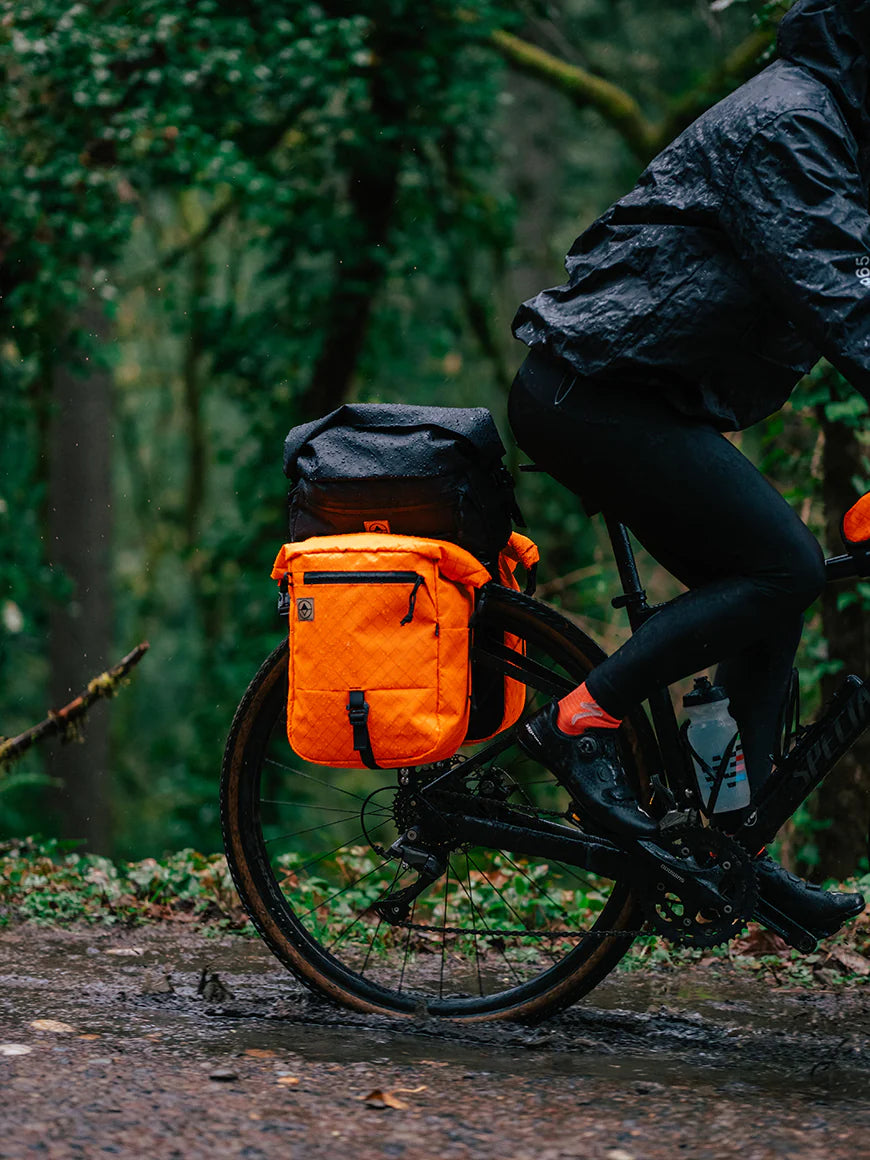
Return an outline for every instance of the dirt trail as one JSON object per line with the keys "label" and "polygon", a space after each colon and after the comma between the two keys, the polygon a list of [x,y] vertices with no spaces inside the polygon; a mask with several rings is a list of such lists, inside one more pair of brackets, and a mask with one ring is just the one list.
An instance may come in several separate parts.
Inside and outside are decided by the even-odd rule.
{"label": "dirt trail", "polygon": [[[497,1157],[501,1160],[662,1160],[666,1158],[870,1160],[870,987],[864,983],[838,991],[781,989],[716,968],[694,968],[675,974],[628,973],[600,986],[586,1002],[536,1029],[503,1024],[465,1030],[431,1021],[411,1025],[350,1015],[312,999],[257,943],[209,939],[188,927],[169,925],[134,931],[10,929],[0,932],[0,1159],[72,1157],[201,1158],[380,1158]],[[34,1027],[42,1019],[62,1026]]]}

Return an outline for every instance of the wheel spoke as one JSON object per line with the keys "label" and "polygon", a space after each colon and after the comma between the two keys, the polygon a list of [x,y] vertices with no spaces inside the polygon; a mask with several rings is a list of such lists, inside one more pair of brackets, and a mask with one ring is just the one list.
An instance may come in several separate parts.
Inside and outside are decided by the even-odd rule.
{"label": "wheel spoke", "polygon": [[347,807],[333,807],[307,802],[261,798],[260,805],[271,805],[286,806],[323,812],[341,813],[348,817],[352,817],[359,816],[359,810],[352,810]]}
{"label": "wheel spoke", "polygon": [[[308,870],[312,866],[321,863],[342,850],[357,843],[366,836],[361,831],[351,839],[342,843],[331,850],[317,857],[310,860],[301,866],[292,868],[294,873],[299,874]],[[383,822],[372,828],[373,833],[387,823]]]}
{"label": "wheel spoke", "polygon": [[[493,946],[505,961],[506,966],[517,982],[518,984],[522,982],[522,978],[517,972],[513,964],[504,950],[498,944],[499,940],[498,936],[491,935],[491,941]],[[471,906],[478,914],[485,929],[491,934],[492,928],[487,921],[485,916],[477,907],[464,883],[460,879],[460,885],[468,898]],[[471,884],[471,880],[469,875],[469,887]]]}
{"label": "wheel spoke", "polygon": [[483,996],[483,986],[480,967],[480,960],[477,933],[476,908],[473,898],[473,888],[471,878],[470,865],[467,851],[465,852],[466,870],[469,886],[468,895],[471,907],[475,962],[478,981],[478,990],[480,995]]}
{"label": "wheel spoke", "polygon": [[405,937],[403,958],[398,987],[398,993],[402,992],[409,952],[412,929],[412,925],[414,921],[416,909],[416,898],[412,904],[412,906],[409,923]]}
{"label": "wheel spoke", "polygon": [[444,910],[442,924],[441,957],[439,977],[439,999],[443,999],[443,984],[446,950],[446,936],[449,882],[450,881],[451,859],[448,857],[444,888],[443,907]]}
{"label": "wheel spoke", "polygon": [[351,819],[355,819],[358,815],[354,814],[350,814],[345,817],[324,822],[301,830],[286,834],[265,839],[265,844],[269,845],[275,842],[285,841],[291,838],[298,837],[321,830],[344,824]]}
{"label": "wheel spoke", "polygon": [[352,792],[320,778],[315,777],[307,772],[287,765],[271,758],[265,758],[263,764],[275,767],[285,772],[310,781],[327,789],[331,792],[337,792],[353,798],[361,803],[366,801],[366,797]]}

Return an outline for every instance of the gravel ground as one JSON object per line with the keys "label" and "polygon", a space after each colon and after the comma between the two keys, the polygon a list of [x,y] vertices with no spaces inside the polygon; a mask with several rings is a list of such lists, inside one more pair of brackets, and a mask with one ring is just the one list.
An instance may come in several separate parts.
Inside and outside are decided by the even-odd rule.
{"label": "gravel ground", "polygon": [[163,1158],[368,1158],[497,1157],[501,1160],[663,1160],[670,1157],[831,1160],[870,1160],[870,986],[864,981],[836,991],[779,987],[732,973],[727,966],[622,974],[600,986],[584,1003],[534,1030],[508,1024],[463,1029],[430,1020],[412,1025],[347,1014],[314,999],[298,987],[258,942],[208,938],[192,927],[175,923],[128,931],[14,926],[0,932],[0,1158],[134,1157]]}

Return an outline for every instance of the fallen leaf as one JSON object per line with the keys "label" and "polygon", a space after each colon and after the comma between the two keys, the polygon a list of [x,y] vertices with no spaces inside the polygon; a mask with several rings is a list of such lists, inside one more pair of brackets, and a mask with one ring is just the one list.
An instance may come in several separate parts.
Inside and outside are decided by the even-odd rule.
{"label": "fallen leaf", "polygon": [[20,1056],[28,1054],[32,1052],[33,1048],[22,1044],[10,1043],[0,1044],[0,1055],[5,1056]]}
{"label": "fallen leaf", "polygon": [[422,1065],[437,1067],[445,1067],[449,1066],[449,1062],[445,1061],[421,1060],[418,1062]]}
{"label": "fallen leaf", "polygon": [[357,1097],[361,1102],[365,1102],[370,1107],[379,1109],[388,1108],[399,1110],[405,1110],[408,1105],[404,1102],[398,1099],[389,1091],[378,1089],[374,1089],[373,1091],[364,1096]]}
{"label": "fallen leaf", "polygon": [[248,1057],[265,1059],[274,1057],[276,1053],[270,1049],[249,1048],[244,1050],[243,1054]]}
{"label": "fallen leaf", "polygon": [[286,1086],[295,1086],[300,1082],[299,1078],[294,1076],[279,1076],[276,1081],[278,1084]]}
{"label": "fallen leaf", "polygon": [[109,948],[104,951],[105,954],[121,957],[138,957],[144,955],[144,949],[137,947],[121,947],[119,948]]}
{"label": "fallen leaf", "polygon": [[99,1034],[90,1033],[88,1034],[81,1034],[77,1036],[78,1039],[83,1040],[96,1040],[100,1038]]}
{"label": "fallen leaf", "polygon": [[772,955],[785,955],[789,953],[788,946],[781,937],[761,927],[751,927],[746,935],[734,942],[733,948],[736,953],[743,955],[757,956]]}
{"label": "fallen leaf", "polygon": [[846,948],[838,947],[831,952],[828,961],[840,965],[849,973],[864,976],[870,975],[870,961],[859,953]]}
{"label": "fallen leaf", "polygon": [[76,1029],[68,1024],[52,1019],[39,1019],[31,1022],[30,1026],[35,1029],[43,1031],[48,1031],[58,1033],[73,1033]]}

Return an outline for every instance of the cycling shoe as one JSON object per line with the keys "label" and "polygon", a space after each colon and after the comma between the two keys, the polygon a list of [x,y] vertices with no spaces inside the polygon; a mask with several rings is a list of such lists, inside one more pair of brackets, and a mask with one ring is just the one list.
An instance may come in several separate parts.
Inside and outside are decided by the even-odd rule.
{"label": "cycling shoe", "polygon": [[827,891],[816,885],[808,883],[787,870],[767,854],[754,859],[753,865],[756,871],[761,899],[780,910],[783,914],[818,938],[831,936],[849,919],[864,911],[865,899],[861,894]]}
{"label": "cycling shoe", "polygon": [[578,736],[567,735],[557,727],[558,705],[552,702],[519,726],[516,735],[517,741],[522,749],[549,769],[594,823],[613,834],[633,838],[650,838],[658,834],[657,822],[641,808],[625,776],[617,750],[615,730],[590,728]]}

